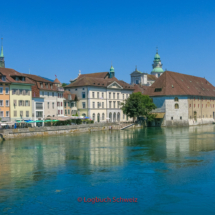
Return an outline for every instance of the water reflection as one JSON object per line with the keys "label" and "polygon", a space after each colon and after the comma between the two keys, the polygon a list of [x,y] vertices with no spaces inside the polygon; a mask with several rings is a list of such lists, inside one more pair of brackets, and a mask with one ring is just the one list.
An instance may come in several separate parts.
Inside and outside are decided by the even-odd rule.
{"label": "water reflection", "polygon": [[[203,152],[215,151],[215,125],[202,126],[185,128],[149,128],[132,130],[95,132],[87,134],[41,138],[18,140],[11,140],[0,144],[0,202],[7,202],[8,198],[13,202],[16,198],[20,197],[20,193],[14,192],[11,198],[11,190],[22,189],[35,186],[43,180],[48,180],[63,174],[69,174],[75,177],[75,175],[89,175],[106,172],[114,172],[118,175],[128,175],[136,169],[135,175],[135,179],[142,178],[142,173],[150,174],[153,173],[165,173],[167,182],[177,181],[178,174],[168,175],[167,173],[174,169],[180,169],[186,172],[180,172],[182,176],[191,174],[189,171],[185,171],[187,167],[205,165],[210,161],[211,157],[205,157]],[[152,176],[149,181],[152,185],[157,179]]]}

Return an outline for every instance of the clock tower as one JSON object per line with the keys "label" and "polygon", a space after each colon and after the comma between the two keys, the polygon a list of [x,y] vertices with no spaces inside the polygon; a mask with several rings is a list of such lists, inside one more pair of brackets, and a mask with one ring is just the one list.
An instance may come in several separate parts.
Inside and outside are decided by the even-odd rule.
{"label": "clock tower", "polygon": [[5,68],[5,64],[3,50],[3,38],[1,38],[1,47],[0,60],[0,67]]}

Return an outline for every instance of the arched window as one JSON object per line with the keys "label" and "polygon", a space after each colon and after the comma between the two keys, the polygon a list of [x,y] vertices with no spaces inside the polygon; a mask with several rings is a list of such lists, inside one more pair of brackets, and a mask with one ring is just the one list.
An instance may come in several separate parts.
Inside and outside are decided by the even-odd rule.
{"label": "arched window", "polygon": [[113,122],[116,122],[116,113],[114,111],[113,118]]}
{"label": "arched window", "polygon": [[105,114],[103,112],[102,116],[102,120],[105,120]]}
{"label": "arched window", "polygon": [[93,121],[95,121],[95,112],[93,115]]}
{"label": "arched window", "polygon": [[178,102],[178,97],[175,97],[174,100],[176,102]]}
{"label": "arched window", "polygon": [[112,121],[112,113],[109,113],[109,119],[111,123]]}
{"label": "arched window", "polygon": [[86,114],[84,113],[81,115],[84,117],[86,117]]}
{"label": "arched window", "polygon": [[176,102],[175,107],[175,109],[179,109],[179,106]]}
{"label": "arched window", "polygon": [[117,117],[117,121],[120,122],[120,113],[118,111]]}
{"label": "arched window", "polygon": [[98,113],[97,116],[97,122],[100,122],[100,113]]}

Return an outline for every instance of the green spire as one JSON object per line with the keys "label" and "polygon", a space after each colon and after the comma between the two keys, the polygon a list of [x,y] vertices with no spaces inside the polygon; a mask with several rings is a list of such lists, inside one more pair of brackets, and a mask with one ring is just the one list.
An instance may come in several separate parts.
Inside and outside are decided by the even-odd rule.
{"label": "green spire", "polygon": [[3,38],[1,38],[1,53],[0,57],[4,57],[3,50]]}
{"label": "green spire", "polygon": [[116,75],[115,74],[114,68],[111,63],[110,74],[110,78],[112,78]]}

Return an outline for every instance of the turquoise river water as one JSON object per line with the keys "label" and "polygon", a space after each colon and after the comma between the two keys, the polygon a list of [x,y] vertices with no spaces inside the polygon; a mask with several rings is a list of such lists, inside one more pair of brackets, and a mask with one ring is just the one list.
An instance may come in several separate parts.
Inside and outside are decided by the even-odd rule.
{"label": "turquoise river water", "polygon": [[152,128],[118,131],[107,131],[73,135],[42,138],[11,140],[0,143],[0,214],[37,215],[62,214],[149,214],[215,214],[215,125],[202,126],[185,128]]}

